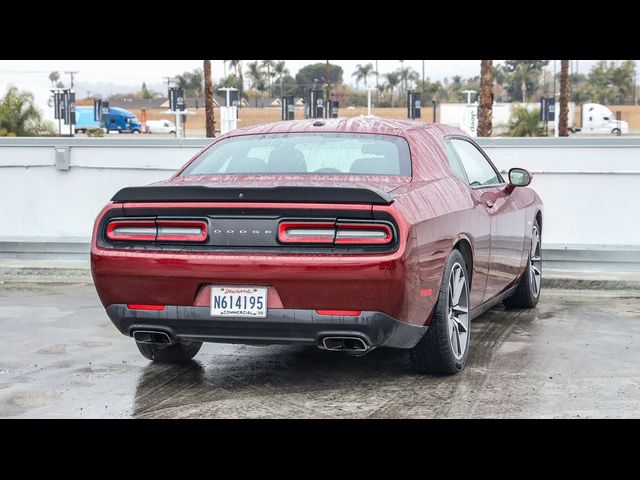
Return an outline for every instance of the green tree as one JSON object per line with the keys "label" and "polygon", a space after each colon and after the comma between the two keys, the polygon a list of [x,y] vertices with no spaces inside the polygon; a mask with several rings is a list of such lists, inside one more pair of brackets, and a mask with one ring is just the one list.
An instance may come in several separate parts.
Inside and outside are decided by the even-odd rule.
{"label": "green tree", "polygon": [[240,89],[240,80],[235,73],[230,73],[227,77],[219,81],[218,84],[219,88],[223,87]]}
{"label": "green tree", "polygon": [[510,122],[508,126],[510,136],[518,137],[535,136],[542,136],[543,130],[540,125],[540,109],[528,109],[524,106],[514,106],[511,116]]}
{"label": "green tree", "polygon": [[21,91],[14,86],[10,86],[0,101],[0,136],[51,136],[56,135],[56,129],[52,122],[42,120],[41,113],[34,104],[34,98],[32,93],[27,91]]}
{"label": "green tree", "polygon": [[147,88],[146,83],[147,82],[143,82],[139,96],[143,98],[144,99],[150,99],[153,97],[153,93]]}
{"label": "green tree", "polygon": [[606,61],[604,60],[597,63],[591,70],[586,78],[586,82],[575,92],[588,100],[604,104],[612,104],[633,103],[635,83],[635,62],[631,60],[624,61],[619,64],[613,61]]}
{"label": "green tree", "polygon": [[367,88],[367,79],[371,74],[375,74],[374,68],[372,63],[368,63],[364,65],[360,64],[356,64],[356,70],[353,72],[352,77],[355,77],[356,85],[359,85],[360,80],[363,80],[365,89]]}
{"label": "green tree", "polygon": [[402,86],[403,93],[408,90],[409,82],[415,81],[420,78],[418,73],[414,69],[409,66],[406,67],[402,66],[398,71],[398,72]]}
{"label": "green tree", "polygon": [[190,97],[195,99],[195,108],[198,109],[198,100],[203,92],[203,87],[204,77],[202,69],[196,69],[191,72],[185,72],[181,75],[177,75],[175,78],[175,82],[178,87],[184,89],[185,97]]}
{"label": "green tree", "polygon": [[262,69],[260,64],[256,61],[251,63],[247,64],[248,70],[249,75],[251,79],[251,87],[255,93],[255,107],[258,108],[258,97],[262,95],[268,88],[267,79],[266,81],[265,73]]}
{"label": "green tree", "polygon": [[279,61],[273,66],[273,71],[280,85],[280,96],[282,97],[284,94],[284,85],[285,77],[287,77],[292,80],[294,80],[290,76],[290,72],[286,65],[285,61]]}
{"label": "green tree", "polygon": [[275,74],[273,70],[275,66],[275,62],[272,60],[263,60],[261,64],[262,68],[266,69],[266,73],[265,77],[268,84],[269,98],[273,97],[272,96],[272,81]]}
{"label": "green tree", "polygon": [[50,73],[48,77],[52,84],[52,88],[56,86],[56,84],[60,78],[60,74],[58,71],[54,71]]}
{"label": "green tree", "polygon": [[[298,87],[296,93],[297,96],[306,97],[308,90],[314,86],[326,83],[326,63],[317,63],[304,66],[296,74],[296,82]],[[335,85],[343,82],[343,71],[342,67],[333,64],[329,64],[329,71],[331,84]]]}
{"label": "green tree", "polygon": [[395,88],[399,86],[401,82],[400,76],[398,72],[390,72],[385,75],[387,85],[387,89],[390,91],[391,97],[391,105],[393,109],[394,103],[394,92]]}
{"label": "green tree", "polygon": [[[537,88],[542,70],[549,62],[548,60],[506,60],[504,66],[501,67],[502,72],[497,75],[496,80],[500,83],[504,85],[510,97],[515,100],[521,101],[526,103],[526,99],[532,95]],[[503,79],[504,74],[504,83],[498,81]]]}

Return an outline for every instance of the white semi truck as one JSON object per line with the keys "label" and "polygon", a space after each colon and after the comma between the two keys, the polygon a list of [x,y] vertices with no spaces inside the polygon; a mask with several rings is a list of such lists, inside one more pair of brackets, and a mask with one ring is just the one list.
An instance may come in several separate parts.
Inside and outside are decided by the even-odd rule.
{"label": "white semi truck", "polygon": [[627,134],[629,130],[628,122],[622,120],[618,121],[610,109],[603,105],[592,103],[584,103],[582,107],[581,127],[574,130],[583,134],[594,133],[605,133],[616,134],[619,132],[623,134]]}

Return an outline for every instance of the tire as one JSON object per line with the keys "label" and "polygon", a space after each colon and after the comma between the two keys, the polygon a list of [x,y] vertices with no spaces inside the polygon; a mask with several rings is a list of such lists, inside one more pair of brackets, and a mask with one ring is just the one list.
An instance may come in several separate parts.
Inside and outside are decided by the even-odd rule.
{"label": "tire", "polygon": [[618,133],[619,131],[620,133],[620,129],[616,128],[614,128],[611,132],[612,134],[617,135]]}
{"label": "tire", "polygon": [[[442,282],[432,322],[424,337],[410,350],[409,355],[415,369],[420,373],[455,374],[462,370],[467,362],[470,336],[469,305],[469,287],[468,270],[463,255],[457,250],[453,250],[449,256],[443,273]],[[456,292],[452,285],[459,285],[462,289],[458,295],[458,301],[452,309],[450,305]],[[463,283],[460,285],[460,274]]]}
{"label": "tire", "polygon": [[504,305],[509,308],[534,308],[537,304],[540,296],[542,275],[541,238],[540,228],[537,220],[534,220],[532,231],[532,239],[526,266],[525,270],[516,289],[512,295],[503,301]]}
{"label": "tire", "polygon": [[141,354],[146,358],[157,363],[184,363],[190,361],[199,351],[203,342],[197,342],[179,343],[167,346],[136,342],[136,344]]}

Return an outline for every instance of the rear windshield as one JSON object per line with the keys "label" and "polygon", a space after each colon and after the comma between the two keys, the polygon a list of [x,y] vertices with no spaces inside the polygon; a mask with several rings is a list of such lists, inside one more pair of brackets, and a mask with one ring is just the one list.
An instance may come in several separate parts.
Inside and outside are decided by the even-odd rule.
{"label": "rear windshield", "polygon": [[304,174],[337,174],[411,176],[411,161],[408,144],[404,138],[389,135],[348,133],[298,133],[294,134],[271,134],[230,137],[219,142],[206,151],[185,170],[181,175],[252,174],[272,174],[281,173]]}

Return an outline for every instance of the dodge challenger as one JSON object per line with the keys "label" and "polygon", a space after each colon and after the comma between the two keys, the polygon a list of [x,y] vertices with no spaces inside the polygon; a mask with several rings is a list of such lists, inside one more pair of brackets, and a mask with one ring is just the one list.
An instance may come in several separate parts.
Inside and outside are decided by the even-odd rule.
{"label": "dodge challenger", "polygon": [[363,117],[352,119],[302,120],[242,128],[219,137],[165,182],[120,189],[99,214],[94,224],[90,264],[98,295],[116,329],[133,338],[142,355],[153,362],[187,362],[197,354],[203,342],[258,344],[298,344],[361,355],[379,346],[406,349],[417,372],[451,374],[463,370],[468,357],[472,319],[501,302],[508,307],[533,308],[538,302],[541,285],[542,201],[529,186],[532,177],[525,169],[513,168],[504,177],[474,140],[458,129],[441,125]]}

